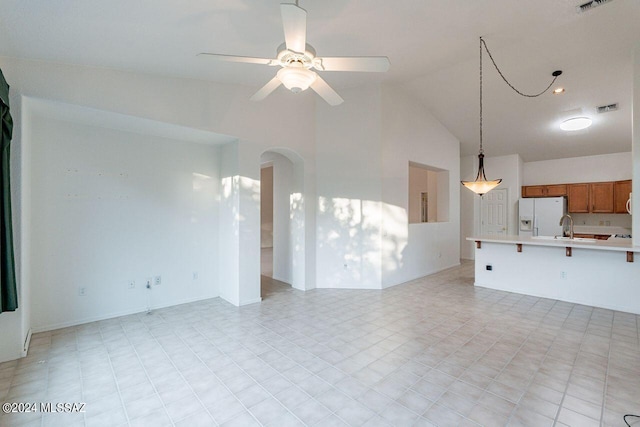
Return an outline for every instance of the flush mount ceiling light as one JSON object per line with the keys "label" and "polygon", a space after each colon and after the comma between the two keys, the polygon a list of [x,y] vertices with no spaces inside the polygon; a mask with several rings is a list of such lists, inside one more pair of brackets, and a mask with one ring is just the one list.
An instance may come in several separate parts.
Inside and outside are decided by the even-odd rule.
{"label": "flush mount ceiling light", "polygon": [[577,117],[571,118],[566,120],[561,123],[560,128],[565,131],[576,131],[585,129],[591,126],[592,122],[591,118],[583,117]]}
{"label": "flush mount ceiling light", "polygon": [[483,133],[483,71],[482,64],[483,44],[493,64],[499,74],[505,82],[518,94],[525,97],[537,97],[548,91],[562,73],[562,71],[555,71],[552,73],[553,79],[546,89],[538,94],[530,95],[521,92],[508,82],[495,62],[484,40],[480,36],[480,65],[479,69],[480,95],[480,146],[478,158],[478,170],[477,175],[474,181],[461,181],[462,185],[477,194],[481,196],[492,190],[500,184],[503,179],[498,179],[490,181],[486,179],[484,168]]}

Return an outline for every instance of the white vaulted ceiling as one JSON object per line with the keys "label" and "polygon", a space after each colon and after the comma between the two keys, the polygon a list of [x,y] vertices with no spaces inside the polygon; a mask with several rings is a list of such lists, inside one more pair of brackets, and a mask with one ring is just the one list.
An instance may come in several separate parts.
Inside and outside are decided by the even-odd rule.
{"label": "white vaulted ceiling", "polygon": [[[581,15],[575,7],[587,0],[546,0],[524,1],[502,0],[300,0],[298,4],[308,12],[307,37],[320,56],[387,55],[392,63],[387,74],[341,73],[322,72],[324,79],[336,89],[382,81],[398,84],[421,100],[462,143],[461,155],[476,154],[478,141],[478,36],[484,36],[494,57],[508,78],[522,91],[535,92],[546,86],[556,68],[565,71],[557,83],[567,89],[564,95],[526,99],[517,95],[500,80],[485,54],[484,142],[488,156],[520,153],[525,161],[631,151],[632,54],[640,39],[640,0],[613,0]],[[258,89],[274,75],[274,68],[256,65],[221,63],[195,56],[199,51],[272,58],[283,38],[278,0],[194,0],[178,2],[167,0],[142,1],[2,0],[0,19],[0,55],[127,70],[253,86]],[[590,129],[569,135],[557,129],[561,119],[581,111],[595,120]],[[597,115],[594,106],[619,102],[619,111]]]}

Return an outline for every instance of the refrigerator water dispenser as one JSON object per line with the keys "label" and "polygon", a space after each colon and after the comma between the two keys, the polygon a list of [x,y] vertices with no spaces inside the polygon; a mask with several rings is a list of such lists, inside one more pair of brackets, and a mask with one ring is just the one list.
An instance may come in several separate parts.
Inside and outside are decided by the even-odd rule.
{"label": "refrigerator water dispenser", "polygon": [[532,231],[533,229],[533,221],[532,217],[526,216],[521,216],[520,219],[520,230],[523,231]]}

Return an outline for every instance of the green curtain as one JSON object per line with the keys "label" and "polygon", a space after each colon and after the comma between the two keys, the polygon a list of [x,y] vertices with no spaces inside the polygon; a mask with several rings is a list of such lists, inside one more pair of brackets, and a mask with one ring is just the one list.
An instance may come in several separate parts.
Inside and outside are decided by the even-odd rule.
{"label": "green curtain", "polygon": [[14,311],[18,308],[17,288],[16,283],[13,244],[10,182],[10,147],[13,125],[9,104],[9,87],[0,69],[0,114],[2,122],[1,149],[0,202],[0,298],[0,312]]}

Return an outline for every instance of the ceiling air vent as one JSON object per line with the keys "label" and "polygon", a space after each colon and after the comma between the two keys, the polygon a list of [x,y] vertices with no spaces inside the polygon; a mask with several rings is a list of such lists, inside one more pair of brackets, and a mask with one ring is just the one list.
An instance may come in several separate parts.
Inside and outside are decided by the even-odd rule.
{"label": "ceiling air vent", "polygon": [[618,104],[616,103],[612,104],[600,106],[597,106],[596,109],[598,113],[604,113],[618,110]]}
{"label": "ceiling air vent", "polygon": [[578,6],[577,7],[577,11],[580,13],[585,12],[603,4],[604,4],[609,2],[613,0],[594,0],[587,2]]}

